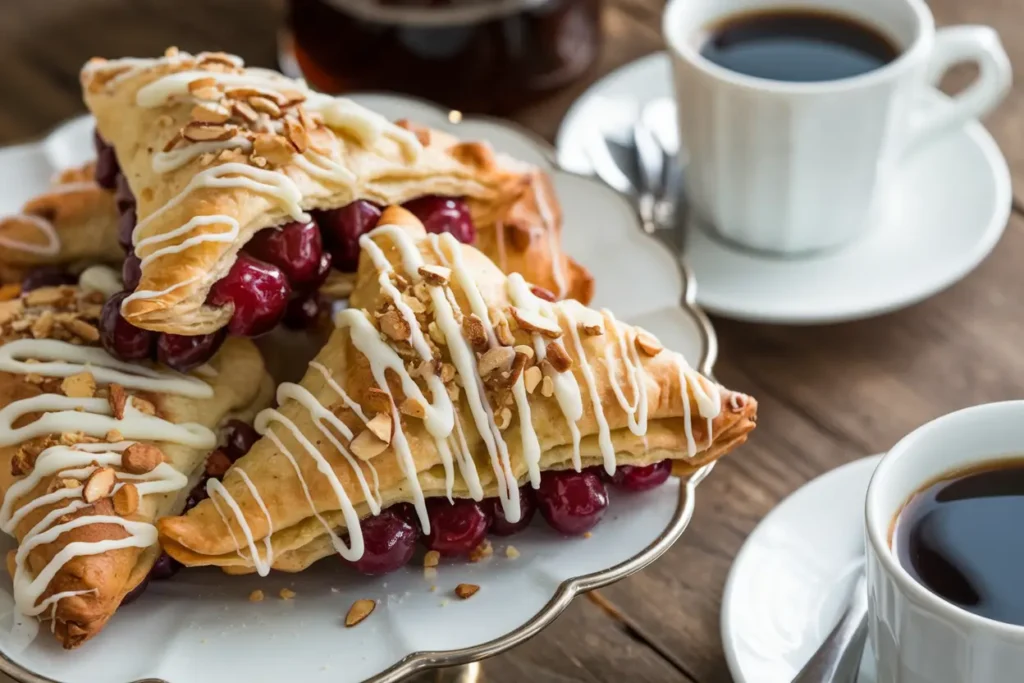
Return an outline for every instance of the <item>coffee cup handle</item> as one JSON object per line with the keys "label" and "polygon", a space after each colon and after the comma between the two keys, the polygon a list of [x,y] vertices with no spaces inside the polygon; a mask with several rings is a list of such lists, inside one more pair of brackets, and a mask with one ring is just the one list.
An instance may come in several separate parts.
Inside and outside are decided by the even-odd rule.
{"label": "coffee cup handle", "polygon": [[995,30],[989,27],[972,25],[942,28],[937,31],[926,75],[928,85],[936,85],[949,69],[960,63],[971,62],[978,64],[979,74],[973,82],[953,98],[950,105],[916,112],[911,121],[905,152],[914,150],[921,144],[941,135],[971,119],[982,117],[996,107],[1004,98],[1011,87],[1012,71],[1009,59]]}

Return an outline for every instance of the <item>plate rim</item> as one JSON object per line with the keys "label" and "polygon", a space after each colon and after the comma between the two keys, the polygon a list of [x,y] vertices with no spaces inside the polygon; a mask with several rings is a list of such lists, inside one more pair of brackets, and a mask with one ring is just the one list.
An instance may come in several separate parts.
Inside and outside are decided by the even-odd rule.
{"label": "plate rim", "polygon": [[[606,569],[567,579],[561,582],[548,602],[534,615],[514,630],[483,643],[459,649],[412,652],[382,671],[366,679],[363,683],[395,683],[417,673],[443,667],[461,666],[492,657],[528,640],[553,622],[577,595],[621,580],[645,568],[666,552],[682,535],[688,526],[694,511],[696,486],[715,468],[712,462],[680,482],[679,496],[674,513],[658,537],[636,555]],[[702,354],[692,366],[706,376],[712,377],[719,350],[717,336],[710,319],[696,301],[697,284],[692,270],[668,245],[644,233],[635,212],[625,197],[591,176],[560,168],[556,148],[537,133],[516,122],[485,115],[466,115],[452,125],[457,127],[465,123],[485,123],[512,130],[533,146],[545,161],[547,173],[571,175],[593,186],[595,191],[615,195],[634,218],[634,229],[667,251],[679,270],[682,290],[678,305],[694,322],[700,335]],[[12,677],[17,683],[60,683],[55,680],[29,671],[0,650],[0,672]],[[445,118],[451,109],[425,99],[381,91],[362,91],[345,95],[356,99],[367,96],[394,98],[413,102]],[[62,121],[44,135],[27,142],[0,148],[43,148],[52,135],[89,115],[85,114]],[[125,683],[172,683],[159,678],[145,678]]]}

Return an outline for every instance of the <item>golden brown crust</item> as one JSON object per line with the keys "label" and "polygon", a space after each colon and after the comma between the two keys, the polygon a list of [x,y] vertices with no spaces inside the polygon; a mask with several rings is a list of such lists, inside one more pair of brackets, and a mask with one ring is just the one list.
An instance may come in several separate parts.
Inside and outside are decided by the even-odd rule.
{"label": "golden brown crust", "polygon": [[[55,619],[54,632],[65,648],[74,648],[100,631],[126,595],[145,578],[160,552],[156,546],[147,549],[127,548],[74,557],[59,569],[40,598],[66,591],[90,591],[61,599],[53,612],[47,610],[43,617]],[[214,428],[228,412],[247,406],[259,396],[264,367],[259,353],[249,340],[229,339],[209,365],[217,375],[207,379],[215,391],[208,400],[131,390],[126,393],[138,400],[137,406],[151,406],[156,415],[174,423],[192,422]],[[20,299],[0,304],[0,345],[22,338],[50,338],[86,345],[96,344],[89,330],[95,326],[102,297],[67,287],[37,290]],[[50,434],[0,448],[0,491],[5,497],[13,485],[31,472],[37,456],[47,447],[101,439],[77,434]],[[27,554],[26,565],[33,576],[43,569],[59,552],[71,543],[121,539],[128,533],[118,524],[87,524],[61,534],[55,541],[36,547]],[[44,394],[77,394],[79,387],[74,380],[0,372],[0,409],[20,400]],[[159,516],[180,512],[189,491],[187,487],[172,494],[143,496],[127,519],[151,523]],[[206,451],[170,443],[158,443],[167,462],[186,476],[198,471],[207,456]],[[34,488],[14,501],[14,510],[62,486],[68,487],[70,480],[58,474],[43,477]],[[30,511],[14,529],[19,544],[43,517],[64,503],[53,503]],[[66,519],[88,514],[116,514],[109,493]],[[88,385],[83,395],[111,400],[112,387]],[[15,423],[15,428],[36,421],[40,414],[29,414]],[[116,441],[119,435],[107,434],[107,440]],[[40,326],[40,319],[52,321]],[[74,319],[86,327],[70,323]]]}
{"label": "golden brown crust", "polygon": [[117,216],[113,193],[100,187],[92,179],[93,167],[91,163],[84,166],[66,170],[57,176],[53,188],[27,202],[19,214],[0,217],[0,282],[18,282],[28,270],[38,266],[104,263],[117,264],[124,258],[117,240]]}
{"label": "golden brown crust", "polygon": [[[164,237],[197,216],[231,217],[197,226],[164,242],[151,242],[136,249],[141,257],[200,236],[232,232],[237,221],[237,238],[220,241],[195,240],[187,248],[165,253],[144,265],[139,290],[154,294],[125,301],[123,312],[133,324],[147,329],[186,334],[208,333],[225,325],[230,312],[204,305],[211,285],[227,273],[241,247],[260,229],[287,222],[294,213],[272,192],[237,186],[215,188],[196,184],[181,194],[200,173],[227,163],[244,164],[263,171],[280,172],[272,182],[299,195],[302,210],[337,208],[362,198],[381,205],[398,204],[429,194],[467,197],[483,243],[496,250],[498,241],[487,233],[504,230],[504,218],[519,226],[528,226],[531,239],[507,242],[509,265],[519,267],[528,279],[553,291],[585,297],[593,289],[589,274],[560,251],[560,216],[547,181],[537,169],[500,157],[482,143],[463,143],[436,131],[416,130],[416,135],[371,117],[375,133],[346,117],[330,118],[309,103],[313,97],[296,82],[230,66],[230,60],[203,54],[193,58],[180,55],[137,69],[120,62],[91,61],[81,73],[86,103],[96,117],[99,132],[112,144],[138,203],[139,239]],[[207,93],[208,79],[228,71],[230,76],[258,77],[262,87],[276,91],[282,134],[267,133],[265,122],[250,123],[239,107],[254,107],[253,96],[228,85]],[[247,138],[252,146],[196,155],[190,162],[162,173],[154,171],[154,157],[191,148],[197,129],[203,141],[221,142],[228,137]],[[210,72],[210,77],[194,78],[187,83],[193,96],[178,95],[154,107],[139,106],[139,91],[166,76],[186,71]],[[233,117],[218,128],[197,125],[196,103],[201,95]],[[325,175],[324,166],[347,169],[353,178]],[[410,152],[408,142],[418,137],[426,143],[418,156]]]}
{"label": "golden brown crust", "polygon": [[[607,313],[588,312],[578,302],[566,301],[553,306],[563,331],[575,322],[596,316],[604,326],[604,333],[581,333],[579,353],[567,334],[553,345],[565,342],[564,352],[581,392],[584,414],[575,424],[582,436],[580,451],[583,466],[603,463],[598,412],[590,396],[584,365],[594,368],[592,380],[618,464],[646,465],[670,458],[688,471],[719,457],[741,444],[755,425],[757,405],[753,399],[723,388],[689,370],[679,355],[647,344],[649,351],[638,353],[647,400],[647,431],[642,437],[632,432],[627,411],[615,394],[615,384],[627,385],[628,368],[619,349],[619,339],[636,341],[636,329],[616,321]],[[238,464],[262,492],[273,521],[274,568],[296,572],[333,550],[322,523],[310,514],[303,486],[304,479],[317,509],[332,529],[345,524],[336,493],[289,429],[272,422],[270,429],[296,459],[302,478],[270,438],[261,439]],[[235,573],[253,570],[244,547],[239,555],[233,539],[245,537],[236,521],[222,518],[212,503],[204,502],[182,517],[165,518],[158,524],[165,550],[187,565],[218,565]],[[381,395],[366,357],[356,349],[348,327],[338,328],[316,359],[369,417],[378,413]],[[527,389],[532,424],[540,445],[540,469],[564,469],[573,465],[573,435],[556,397],[541,384]],[[388,388],[401,412],[401,425],[425,496],[446,495],[445,474],[437,444],[420,417],[406,407],[407,397],[395,375],[389,373]],[[289,398],[278,409],[312,442],[316,442],[361,517],[369,513],[355,470],[330,443],[324,441],[307,407]],[[521,483],[527,478],[528,469],[517,410],[504,420],[503,379],[485,372],[491,348],[478,356],[478,366],[510,457],[510,470]],[[442,346],[439,374],[451,396],[454,384],[456,411],[486,495],[495,496],[499,485],[464,394],[450,374],[446,380],[445,365],[452,361]],[[351,305],[377,320],[382,334],[395,340],[407,336],[389,311],[390,296],[383,294],[372,260],[363,257]],[[506,277],[478,251],[463,245],[461,259],[495,316],[509,309]],[[401,463],[391,445],[368,454],[378,479],[382,507],[411,499]],[[364,428],[321,372],[312,367],[300,384],[358,435],[347,448],[364,458],[356,446]],[[240,507],[251,532],[258,541],[271,530],[266,517],[240,476],[231,469],[223,482]],[[400,226],[422,236],[422,228],[407,212],[388,210],[380,222]],[[400,273],[402,259],[391,235],[379,234],[373,239]],[[464,313],[471,310],[465,292],[454,278],[448,282],[452,296]],[[433,248],[421,236],[417,241],[421,257],[430,265],[440,263]],[[512,350],[532,343],[521,323],[506,348]],[[453,494],[468,498],[469,488],[456,467]],[[700,417],[716,394],[721,404],[712,421]],[[527,359],[523,373],[541,369]],[[404,344],[394,341],[393,347],[402,357]],[[368,464],[359,466],[369,478]],[[420,324],[430,330],[426,318]]]}

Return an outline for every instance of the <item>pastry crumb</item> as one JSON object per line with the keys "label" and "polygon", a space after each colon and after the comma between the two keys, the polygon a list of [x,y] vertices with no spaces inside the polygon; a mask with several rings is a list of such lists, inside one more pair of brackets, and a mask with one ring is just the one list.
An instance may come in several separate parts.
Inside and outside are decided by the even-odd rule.
{"label": "pastry crumb", "polygon": [[423,566],[426,568],[430,568],[437,567],[439,563],[440,557],[440,553],[435,550],[430,550],[425,554],[424,559]]}
{"label": "pastry crumb", "polygon": [[583,538],[587,539],[592,538],[593,535],[592,532],[588,531],[583,534]]}
{"label": "pastry crumb", "polygon": [[437,585],[435,584],[436,585],[431,585],[429,589],[430,592],[436,592],[437,590]]}
{"label": "pastry crumb", "polygon": [[248,598],[250,602],[259,602],[263,601],[265,596],[262,590],[256,589],[250,593]]}
{"label": "pastry crumb", "polygon": [[521,553],[515,546],[509,545],[506,549],[505,554],[508,559],[516,559],[520,557]]}
{"label": "pastry crumb", "polygon": [[460,598],[464,600],[468,599],[477,593],[480,589],[479,585],[462,583],[455,588],[455,594]]}
{"label": "pastry crumb", "polygon": [[284,600],[290,600],[296,597],[296,592],[288,588],[282,588],[279,592],[280,598]]}
{"label": "pastry crumb", "polygon": [[482,561],[492,556],[493,554],[493,548],[489,540],[486,539],[470,552],[469,556],[469,560],[474,563]]}
{"label": "pastry crumb", "polygon": [[450,601],[447,599],[443,599],[439,604],[440,607],[444,607],[448,605]]}
{"label": "pastry crumb", "polygon": [[353,603],[346,616],[345,621],[345,627],[351,627],[360,623],[374,611],[376,604],[375,600],[365,599],[361,599]]}

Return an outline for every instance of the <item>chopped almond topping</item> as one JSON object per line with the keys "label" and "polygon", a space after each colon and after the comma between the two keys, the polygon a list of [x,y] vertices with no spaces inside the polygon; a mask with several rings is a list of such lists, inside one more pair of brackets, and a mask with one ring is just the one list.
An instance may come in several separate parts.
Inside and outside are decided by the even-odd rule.
{"label": "chopped almond topping", "polygon": [[407,294],[403,296],[403,301],[410,309],[415,314],[421,314],[426,312],[426,306],[420,301],[413,296]]}
{"label": "chopped almond topping", "polygon": [[419,419],[423,419],[426,414],[425,408],[419,400],[410,397],[405,399],[399,407],[400,412],[406,415]]}
{"label": "chopped almond topping", "polygon": [[519,379],[525,370],[529,361],[529,357],[525,354],[517,352],[516,351],[513,362],[509,371],[509,376],[505,379],[504,384],[508,386],[514,385]]}
{"label": "chopped almond topping", "polygon": [[73,398],[90,398],[94,396],[96,391],[96,384],[95,379],[90,372],[82,372],[64,378],[61,384],[61,389],[65,396]]}
{"label": "chopped almond topping", "polygon": [[358,624],[368,617],[375,609],[376,604],[375,600],[365,599],[355,601],[346,615],[345,622],[346,627],[352,627]]}
{"label": "chopped almond topping", "polygon": [[456,369],[454,365],[450,363],[443,363],[440,372],[440,376],[443,382],[447,384],[453,382],[456,376]]}
{"label": "chopped almond topping", "polygon": [[386,413],[379,413],[367,422],[367,428],[375,434],[379,439],[387,444],[390,444],[393,432],[393,424],[391,416]]}
{"label": "chopped almond topping", "polygon": [[74,296],[74,289],[67,287],[56,286],[58,287],[43,287],[32,290],[25,295],[24,300],[26,305],[32,307],[47,306],[51,306],[59,304],[70,296]]}
{"label": "chopped almond topping", "polygon": [[234,101],[232,104],[232,113],[249,124],[253,124],[257,122],[259,118],[258,113],[246,103],[241,101]]}
{"label": "chopped almond topping", "polygon": [[456,402],[460,399],[461,392],[460,386],[454,383],[450,383],[445,387],[451,401]]}
{"label": "chopped almond topping", "polygon": [[460,583],[455,589],[455,594],[463,600],[468,599],[477,593],[480,589],[479,585],[472,584]]}
{"label": "chopped almond topping", "polygon": [[528,332],[533,332],[541,334],[548,337],[555,338],[561,336],[562,332],[561,328],[554,322],[538,314],[531,312],[522,310],[516,307],[510,307],[511,315],[516,321],[520,328]]}
{"label": "chopped almond topping", "polygon": [[369,413],[390,413],[392,403],[390,394],[388,392],[376,387],[369,387],[364,398],[363,405]]}
{"label": "chopped almond topping", "polygon": [[496,425],[498,429],[504,431],[510,424],[512,415],[511,411],[508,407],[504,407],[496,414]]}
{"label": "chopped almond topping", "polygon": [[37,339],[49,337],[53,329],[55,319],[52,311],[46,310],[35,320],[31,327],[32,336]]}
{"label": "chopped almond topping", "polygon": [[192,119],[201,123],[220,124],[227,122],[230,119],[231,113],[227,108],[219,104],[209,103],[202,103],[196,105],[191,112]]}
{"label": "chopped almond topping", "polygon": [[70,332],[84,341],[92,343],[99,340],[99,331],[95,326],[85,321],[78,319],[71,319],[62,322],[62,325]]}
{"label": "chopped almond topping", "polygon": [[137,511],[140,501],[140,495],[137,487],[132,483],[125,483],[113,494],[113,504],[115,512],[120,516],[125,517],[132,515]]}
{"label": "chopped almond topping", "polygon": [[426,568],[430,568],[437,567],[439,563],[440,559],[440,555],[439,551],[434,550],[430,550],[425,554],[423,566]]}
{"label": "chopped almond topping", "polygon": [[390,309],[380,316],[379,321],[381,331],[387,336],[393,340],[398,341],[407,341],[411,335],[411,327],[407,320],[395,309]]}
{"label": "chopped almond topping", "polygon": [[224,451],[218,449],[211,452],[207,458],[205,465],[205,470],[206,474],[212,477],[221,477],[227,472],[231,465],[231,460]]}
{"label": "chopped almond topping", "polygon": [[115,429],[110,429],[106,434],[104,440],[109,443],[116,443],[120,442],[124,440],[123,434],[119,430]]}
{"label": "chopped almond topping", "polygon": [[272,134],[261,134],[257,135],[253,143],[253,153],[266,159],[276,165],[282,165],[288,163],[291,158],[294,154],[294,149],[286,139],[280,136]]}
{"label": "chopped almond topping", "polygon": [[435,343],[439,345],[446,345],[446,339],[441,329],[435,321],[431,321],[428,326],[428,334]]}
{"label": "chopped almond topping", "polygon": [[655,356],[663,350],[664,348],[656,338],[648,332],[640,330],[635,339],[635,344],[638,349],[649,356]]}
{"label": "chopped almond topping", "polygon": [[572,367],[573,363],[572,359],[561,344],[557,342],[551,342],[547,347],[547,353],[546,358],[551,364],[555,371],[560,373],[568,371]]}
{"label": "chopped almond topping", "polygon": [[212,77],[202,77],[189,82],[188,87],[189,93],[200,99],[209,100],[219,99],[222,94],[218,88],[217,80]]}
{"label": "chopped almond topping", "polygon": [[481,543],[469,552],[469,561],[476,563],[485,560],[493,555],[493,546],[489,540],[485,538]]}
{"label": "chopped almond topping", "polygon": [[131,404],[134,409],[144,414],[152,416],[156,414],[155,406],[149,401],[136,396],[131,397]]}
{"label": "chopped almond topping", "polygon": [[133,474],[144,474],[152,471],[165,460],[161,450],[156,445],[141,443],[134,443],[126,448],[122,453],[121,467],[125,472]]}
{"label": "chopped almond topping", "polygon": [[487,350],[489,340],[486,328],[482,320],[475,314],[471,314],[463,318],[463,333],[466,339],[473,348],[479,352],[483,352]]}
{"label": "chopped almond topping", "polygon": [[84,500],[88,503],[93,503],[105,497],[109,496],[116,482],[116,471],[109,467],[103,467],[94,471],[85,482],[83,493]]}
{"label": "chopped almond topping", "polygon": [[172,150],[184,139],[182,135],[180,129],[166,142],[162,148],[162,152],[169,152]]}
{"label": "chopped almond topping", "polygon": [[127,402],[128,396],[123,386],[116,383],[111,383],[108,389],[108,401],[115,419],[120,420],[124,419],[124,413]]}
{"label": "chopped almond topping", "polygon": [[525,387],[528,393],[532,394],[536,388],[541,382],[543,378],[543,374],[538,366],[531,366],[525,370],[525,374],[524,379]]}
{"label": "chopped almond topping", "polygon": [[382,440],[370,429],[366,429],[354,438],[350,444],[350,449],[354,455],[364,461],[369,461],[387,449],[388,444]]}
{"label": "chopped almond topping", "polygon": [[495,316],[494,331],[498,340],[502,345],[511,346],[515,344],[515,339],[508,321],[504,314],[498,312]]}
{"label": "chopped almond topping", "polygon": [[296,597],[297,593],[289,588],[285,587],[280,589],[279,594],[280,598],[284,600],[290,600]]}
{"label": "chopped almond topping", "polygon": [[260,93],[262,94],[252,96],[247,99],[248,104],[256,111],[267,114],[274,118],[281,118],[282,112],[277,103],[264,95],[270,93]]}
{"label": "chopped almond topping", "polygon": [[516,355],[515,351],[511,347],[503,346],[498,346],[490,349],[481,356],[478,366],[479,373],[481,377],[486,377],[495,371],[506,372],[510,370],[513,361]]}
{"label": "chopped almond topping", "polygon": [[578,327],[586,334],[590,336],[598,336],[603,334],[603,327],[599,324],[589,324],[581,322]]}
{"label": "chopped almond topping", "polygon": [[299,154],[303,154],[308,149],[310,142],[309,136],[305,128],[295,120],[291,118],[285,118],[284,123],[285,133],[288,140],[294,148]]}
{"label": "chopped almond topping", "polygon": [[34,458],[23,446],[16,453],[11,462],[11,475],[17,477],[27,475],[32,469],[34,465]]}
{"label": "chopped almond topping", "polygon": [[550,376],[544,376],[541,386],[541,392],[544,397],[551,397],[554,392],[554,388],[553,381]]}
{"label": "chopped almond topping", "polygon": [[451,270],[446,267],[438,265],[425,265],[418,268],[419,275],[429,284],[436,286],[445,286],[450,280],[451,274]]}
{"label": "chopped almond topping", "polygon": [[514,349],[517,354],[521,354],[525,355],[529,359],[534,358],[535,354],[534,349],[528,345],[523,344],[514,346]]}
{"label": "chopped almond topping", "polygon": [[229,125],[209,123],[205,123],[198,121],[190,121],[182,130],[182,134],[185,139],[194,142],[223,141],[227,140],[233,137],[238,131],[237,127]]}
{"label": "chopped almond topping", "polygon": [[251,592],[248,598],[250,602],[260,602],[264,600],[265,596],[263,590],[257,589]]}

